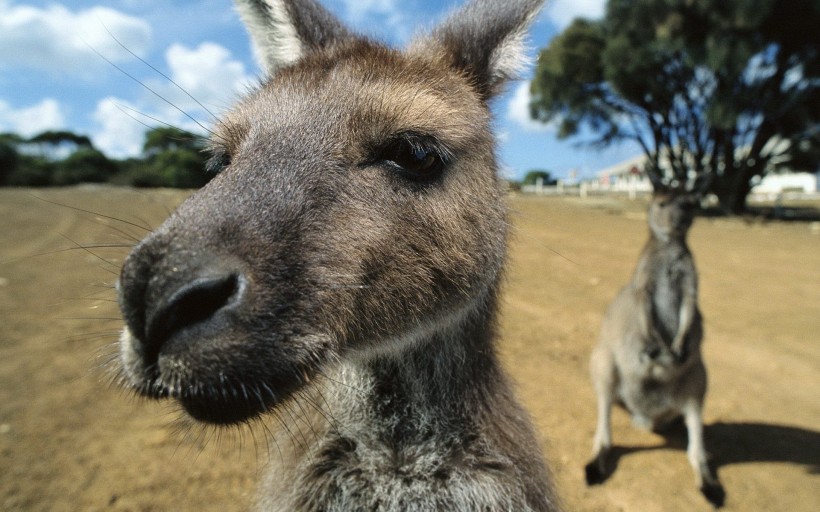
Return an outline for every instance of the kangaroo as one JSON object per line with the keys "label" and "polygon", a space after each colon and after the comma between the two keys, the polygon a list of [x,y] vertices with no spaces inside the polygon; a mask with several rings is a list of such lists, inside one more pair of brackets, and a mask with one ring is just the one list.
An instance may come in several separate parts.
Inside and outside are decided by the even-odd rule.
{"label": "kangaroo", "polygon": [[427,510],[554,511],[559,507],[535,432],[495,354],[497,311],[507,240],[504,182],[498,176],[488,103],[522,64],[524,32],[540,8],[542,0],[472,1],[402,52],[356,35],[312,0],[236,0],[267,74],[263,82],[239,101],[213,129],[210,167],[219,174],[182,204],[163,225],[135,247],[123,264],[117,292],[125,324],[120,340],[122,369],[130,386],[145,397],[175,399],[194,420],[221,425],[241,424],[270,411],[282,423],[268,475],[260,485],[257,509],[274,511]]}
{"label": "kangaroo", "polygon": [[598,403],[598,420],[593,446],[594,457],[586,466],[586,480],[589,485],[602,483],[607,478],[606,461],[611,445],[610,413],[613,402],[617,401],[630,411],[637,426],[659,430],[682,415],[688,432],[687,453],[701,491],[712,504],[722,506],[725,494],[723,488],[708,466],[703,440],[702,409],[707,386],[707,376],[700,349],[703,334],[702,319],[697,303],[697,274],[693,258],[686,243],[686,235],[693,221],[697,195],[661,189],[652,198],[648,213],[650,236],[641,254],[631,282],[622,288],[610,306],[602,323],[600,342],[592,353],[590,367]]}

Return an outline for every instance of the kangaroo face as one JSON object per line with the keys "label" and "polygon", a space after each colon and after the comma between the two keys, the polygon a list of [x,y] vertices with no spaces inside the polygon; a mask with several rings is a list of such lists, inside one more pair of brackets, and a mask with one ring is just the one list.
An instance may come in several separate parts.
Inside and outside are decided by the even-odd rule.
{"label": "kangaroo face", "polygon": [[679,238],[684,236],[693,223],[696,204],[696,200],[693,196],[686,194],[662,193],[656,193],[651,200],[648,216],[650,230],[660,239]]}
{"label": "kangaroo face", "polygon": [[124,265],[119,285],[120,301],[126,323],[121,339],[123,365],[128,379],[143,395],[176,398],[194,418],[215,423],[239,423],[274,406],[303,386],[326,364],[353,353],[365,357],[414,341],[427,325],[443,322],[481,299],[498,278],[505,251],[505,216],[495,166],[487,105],[462,72],[420,55],[404,54],[356,39],[321,51],[280,70],[238,104],[216,128],[212,143],[218,175],[180,207],[158,230],[136,247]]}

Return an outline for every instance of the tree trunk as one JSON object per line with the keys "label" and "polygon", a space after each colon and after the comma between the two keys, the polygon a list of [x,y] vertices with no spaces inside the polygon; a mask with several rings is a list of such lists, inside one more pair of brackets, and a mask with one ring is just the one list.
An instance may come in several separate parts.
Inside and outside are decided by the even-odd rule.
{"label": "tree trunk", "polygon": [[743,166],[728,175],[724,174],[718,178],[712,188],[712,191],[717,195],[721,208],[727,213],[734,215],[740,215],[746,212],[747,204],[747,197],[751,190],[751,179],[762,172],[758,167],[751,167]]}
{"label": "tree trunk", "polygon": [[751,189],[750,179],[738,180],[727,198],[727,202],[723,206],[734,215],[740,215],[746,212],[747,202],[747,197]]}

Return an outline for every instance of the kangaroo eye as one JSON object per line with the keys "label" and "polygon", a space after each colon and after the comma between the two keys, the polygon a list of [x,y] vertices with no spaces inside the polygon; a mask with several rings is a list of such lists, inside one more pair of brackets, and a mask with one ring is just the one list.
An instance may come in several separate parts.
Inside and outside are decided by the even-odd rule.
{"label": "kangaroo eye", "polygon": [[442,155],[443,151],[429,138],[411,134],[405,134],[394,139],[387,143],[378,153],[378,160],[410,179],[417,181],[431,181],[441,174],[446,164],[445,159]]}

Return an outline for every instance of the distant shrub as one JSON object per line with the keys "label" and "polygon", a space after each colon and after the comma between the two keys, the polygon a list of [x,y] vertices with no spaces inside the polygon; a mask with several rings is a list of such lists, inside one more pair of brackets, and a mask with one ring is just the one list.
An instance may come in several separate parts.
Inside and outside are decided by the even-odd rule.
{"label": "distant shrub", "polygon": [[205,172],[205,158],[200,152],[188,149],[169,149],[159,152],[149,158],[147,162],[139,160],[124,162],[124,171],[114,182],[118,184],[142,187],[198,188],[204,185],[212,177]]}
{"label": "distant shrub", "polygon": [[554,185],[558,182],[550,175],[552,174],[548,171],[542,170],[532,170],[526,173],[522,181],[522,185],[535,185],[538,179],[541,179],[543,185],[548,186]]}
{"label": "distant shrub", "polygon": [[88,147],[81,147],[67,157],[56,164],[53,180],[54,185],[71,185],[81,183],[100,183],[110,181],[119,170],[116,162],[108,159],[101,151]]}
{"label": "distant shrub", "polygon": [[113,161],[100,151],[94,148],[89,138],[66,131],[47,131],[27,139],[13,133],[0,133],[0,185],[39,187],[109,182],[118,185],[142,187],[198,188],[207,183],[214,176],[205,171],[206,160],[204,139],[200,136],[173,127],[161,127],[147,131],[143,154],[139,157]]}
{"label": "distant shrub", "polygon": [[210,177],[205,171],[205,157],[201,152],[185,148],[163,150],[152,158],[149,166],[157,174],[163,178],[164,186],[178,188],[198,188],[204,185],[209,181]]}
{"label": "distant shrub", "polygon": [[12,186],[39,187],[49,186],[53,184],[53,176],[55,168],[55,164],[39,158],[35,158],[24,155],[19,155],[18,164],[7,177],[6,184]]}
{"label": "distant shrub", "polygon": [[20,158],[14,144],[5,141],[0,138],[0,186],[5,185],[18,166]]}

